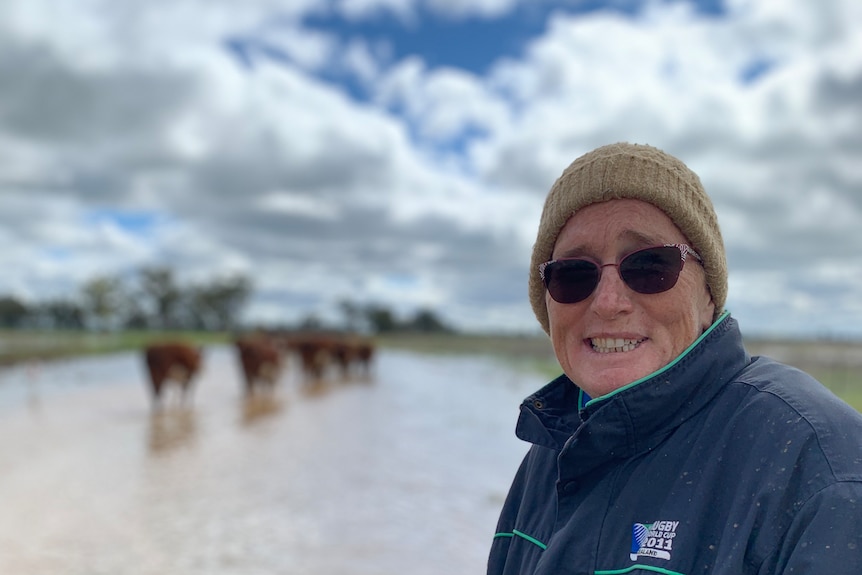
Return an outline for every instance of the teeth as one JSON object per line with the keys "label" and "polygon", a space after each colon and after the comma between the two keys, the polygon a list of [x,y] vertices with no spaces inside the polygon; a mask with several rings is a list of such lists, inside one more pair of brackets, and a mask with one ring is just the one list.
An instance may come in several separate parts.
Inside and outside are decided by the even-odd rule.
{"label": "teeth", "polygon": [[593,350],[599,353],[626,352],[634,350],[642,340],[615,338],[594,338],[590,340]]}

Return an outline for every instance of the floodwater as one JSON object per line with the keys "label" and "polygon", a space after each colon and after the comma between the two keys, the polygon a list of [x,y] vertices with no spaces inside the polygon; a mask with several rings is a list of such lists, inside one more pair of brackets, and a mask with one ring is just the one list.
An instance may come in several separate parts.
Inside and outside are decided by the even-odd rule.
{"label": "floodwater", "polygon": [[231,347],[208,347],[191,405],[182,406],[175,395],[160,411],[151,408],[141,356],[132,353],[6,368],[0,376],[0,573],[35,575],[241,574],[376,575],[483,573],[500,505],[527,446],[513,436],[520,400],[543,384],[541,376],[493,358],[431,356],[399,351],[379,350],[371,376],[306,388],[289,364],[273,396],[246,399],[242,393],[238,363]]}

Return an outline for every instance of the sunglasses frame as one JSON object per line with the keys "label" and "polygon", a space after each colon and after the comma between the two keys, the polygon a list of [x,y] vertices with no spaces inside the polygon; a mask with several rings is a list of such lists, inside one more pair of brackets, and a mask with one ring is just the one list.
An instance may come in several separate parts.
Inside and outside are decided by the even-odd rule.
{"label": "sunglasses frame", "polygon": [[[599,277],[591,292],[584,298],[571,303],[579,303],[589,298],[598,286],[601,276],[602,271],[605,267],[612,266],[617,268],[618,274],[620,264],[628,257],[636,253],[646,250],[663,247],[674,247],[679,250],[682,263],[680,274],[686,261],[687,255],[690,254],[700,263],[704,263],[702,257],[692,248],[686,244],[678,243],[668,243],[660,245],[640,248],[629,253],[620,258],[616,263],[606,264],[601,264],[585,258],[562,258],[551,260],[538,265],[538,269],[541,280],[546,290],[548,289],[545,274],[545,269],[550,265],[558,262],[576,260],[589,262],[595,265],[599,271]],[[627,281],[620,276],[623,281],[628,288],[637,293],[642,293],[630,287]],[[662,293],[671,289],[676,285],[676,280],[673,285],[666,289],[656,293]]]}

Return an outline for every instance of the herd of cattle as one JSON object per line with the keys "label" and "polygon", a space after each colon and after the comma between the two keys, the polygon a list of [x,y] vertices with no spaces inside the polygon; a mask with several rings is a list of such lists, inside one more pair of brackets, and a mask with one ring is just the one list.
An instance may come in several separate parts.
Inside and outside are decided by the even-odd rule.
{"label": "herd of cattle", "polygon": [[[352,334],[283,333],[261,333],[238,336],[233,342],[243,379],[242,383],[245,394],[251,395],[258,389],[271,391],[283,372],[289,356],[295,356],[305,383],[316,384],[335,371],[335,375],[344,379],[355,375],[365,377],[369,376],[374,353],[374,343],[368,338]],[[182,342],[160,342],[146,346],[144,352],[154,404],[159,404],[167,386],[177,384],[184,402],[190,393],[195,377],[200,371],[203,360],[201,348]]]}

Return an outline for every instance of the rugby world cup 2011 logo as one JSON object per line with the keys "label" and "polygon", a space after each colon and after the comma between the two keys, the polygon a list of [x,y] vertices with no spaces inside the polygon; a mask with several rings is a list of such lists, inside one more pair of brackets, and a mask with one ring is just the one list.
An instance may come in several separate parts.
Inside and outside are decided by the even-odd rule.
{"label": "rugby world cup 2011 logo", "polygon": [[630,557],[634,562],[640,557],[652,557],[666,560],[670,559],[677,527],[680,521],[658,521],[651,523],[634,523],[632,529],[632,540]]}

